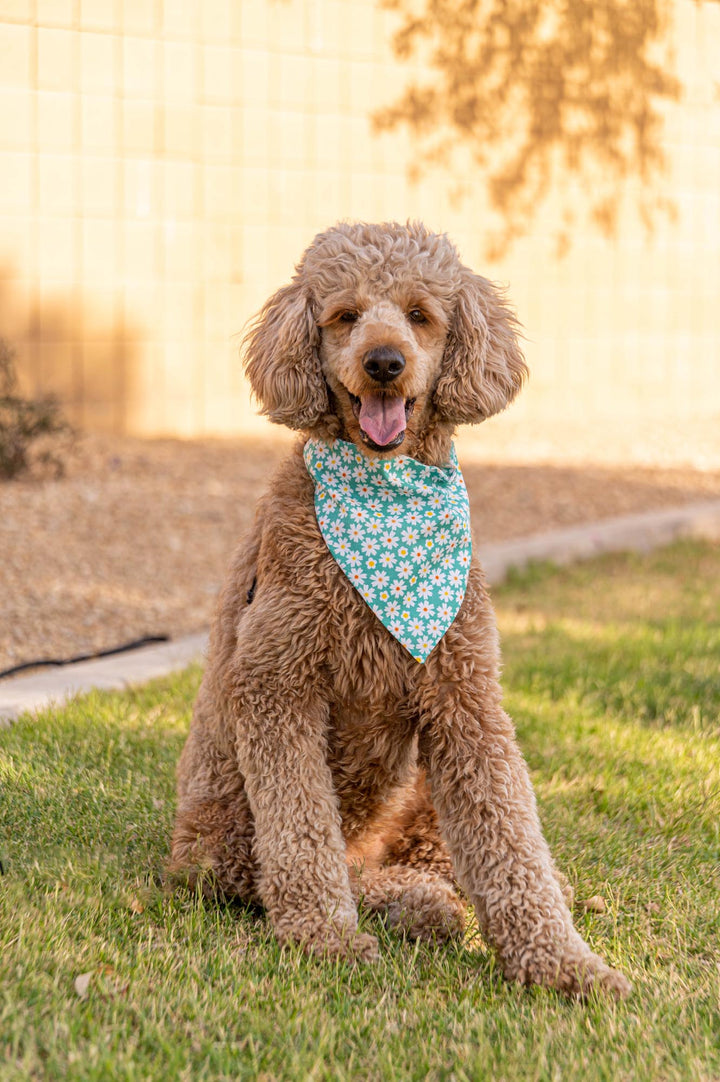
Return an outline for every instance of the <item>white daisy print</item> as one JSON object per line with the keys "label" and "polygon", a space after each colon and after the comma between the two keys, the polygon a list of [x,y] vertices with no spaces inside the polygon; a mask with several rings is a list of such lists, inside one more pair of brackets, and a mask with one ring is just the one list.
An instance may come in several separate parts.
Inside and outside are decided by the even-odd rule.
{"label": "white daisy print", "polygon": [[367,459],[354,445],[340,440],[326,442],[312,438],[305,445],[305,462],[315,486],[316,520],[331,554],[356,590],[386,627],[418,662],[422,664],[454,619],[464,597],[471,554],[468,498],[453,448],[448,466],[432,468],[404,455],[388,461]]}

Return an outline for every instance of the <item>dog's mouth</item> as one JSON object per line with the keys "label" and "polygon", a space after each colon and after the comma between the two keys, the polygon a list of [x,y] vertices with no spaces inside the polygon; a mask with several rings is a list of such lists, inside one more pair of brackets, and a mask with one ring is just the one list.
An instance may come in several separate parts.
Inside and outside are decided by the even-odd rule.
{"label": "dog's mouth", "polygon": [[375,451],[386,452],[395,449],[400,446],[405,437],[407,422],[413,411],[417,399],[370,393],[359,396],[354,395],[348,391],[349,397],[354,415],[359,421],[361,438],[364,444]]}

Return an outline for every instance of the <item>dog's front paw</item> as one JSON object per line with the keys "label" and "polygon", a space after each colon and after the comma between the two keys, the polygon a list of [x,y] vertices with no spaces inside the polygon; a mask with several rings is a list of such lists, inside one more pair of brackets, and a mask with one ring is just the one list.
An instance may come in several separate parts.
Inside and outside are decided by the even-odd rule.
{"label": "dog's front paw", "polygon": [[553,988],[569,996],[584,999],[594,992],[610,996],[619,1000],[627,998],[633,987],[623,973],[607,965],[597,954],[587,951],[581,954],[573,952],[559,959],[555,956],[535,957],[529,960],[519,969],[512,966],[506,966],[506,975],[520,980],[527,984],[535,984]]}
{"label": "dog's front paw", "polygon": [[275,930],[280,943],[300,946],[305,953],[319,957],[330,958],[339,957],[354,961],[371,962],[379,957],[379,949],[377,940],[373,935],[357,932],[357,920],[332,918],[314,914],[303,917],[296,915],[295,919],[275,922]]}
{"label": "dog's front paw", "polygon": [[[563,980],[568,982],[567,992],[584,999],[592,992],[602,993],[618,1000],[626,999],[632,990],[632,985],[625,975],[620,971],[609,966],[598,956],[590,953],[580,964],[570,968],[563,976]],[[563,985],[557,985],[564,990]]]}
{"label": "dog's front paw", "polygon": [[317,934],[311,938],[302,940],[301,945],[307,953],[324,958],[341,957],[353,962],[375,962],[379,956],[379,945],[375,936],[365,933],[355,933],[339,932],[331,927],[323,934]]}

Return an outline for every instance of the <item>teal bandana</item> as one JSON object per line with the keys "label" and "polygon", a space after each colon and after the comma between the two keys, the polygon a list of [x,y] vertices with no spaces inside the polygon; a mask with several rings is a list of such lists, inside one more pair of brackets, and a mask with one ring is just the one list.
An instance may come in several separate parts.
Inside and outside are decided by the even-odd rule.
{"label": "teal bandana", "polygon": [[310,438],[303,449],[306,466],[315,484],[315,510],[320,531],[335,561],[387,629],[420,662],[424,662],[453,621],[464,598],[471,559],[471,544],[468,496],[453,446],[450,465],[444,468],[425,465],[407,456],[370,460],[352,444],[341,440],[326,442]]}

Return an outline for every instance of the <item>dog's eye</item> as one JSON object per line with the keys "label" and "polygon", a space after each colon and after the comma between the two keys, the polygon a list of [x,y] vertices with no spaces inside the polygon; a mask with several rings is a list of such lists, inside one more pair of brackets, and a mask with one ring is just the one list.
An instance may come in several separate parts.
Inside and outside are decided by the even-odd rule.
{"label": "dog's eye", "polygon": [[422,310],[418,308],[413,308],[408,314],[408,318],[413,322],[418,324],[427,323],[427,318]]}
{"label": "dog's eye", "polygon": [[352,310],[348,310],[341,313],[339,317],[341,322],[350,323],[357,321],[358,317],[358,313]]}

